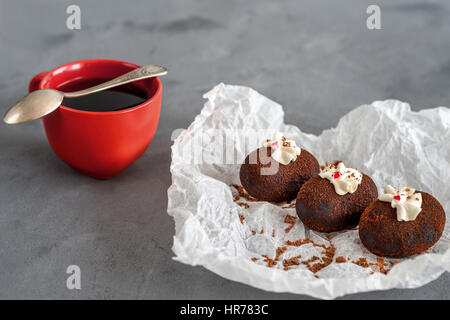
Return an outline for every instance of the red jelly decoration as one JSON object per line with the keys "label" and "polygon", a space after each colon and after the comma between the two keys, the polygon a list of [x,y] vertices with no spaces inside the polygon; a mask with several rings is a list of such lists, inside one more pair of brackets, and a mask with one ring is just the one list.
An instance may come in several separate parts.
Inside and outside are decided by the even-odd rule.
{"label": "red jelly decoration", "polygon": [[399,195],[395,195],[397,196],[394,196],[394,199],[398,201],[400,201],[401,197]]}
{"label": "red jelly decoration", "polygon": [[340,172],[336,172],[333,177],[335,178],[333,179],[338,179],[340,176]]}

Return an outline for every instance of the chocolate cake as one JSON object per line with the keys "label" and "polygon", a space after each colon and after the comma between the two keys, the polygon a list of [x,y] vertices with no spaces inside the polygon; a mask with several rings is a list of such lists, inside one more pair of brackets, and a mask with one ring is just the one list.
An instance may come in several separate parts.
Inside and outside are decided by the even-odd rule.
{"label": "chocolate cake", "polygon": [[279,163],[273,156],[277,146],[271,147],[262,147],[250,153],[246,158],[240,169],[240,177],[241,183],[247,192],[252,196],[259,200],[274,202],[288,201],[294,199],[303,183],[313,176],[319,173],[320,168],[318,163],[314,156],[306,150],[296,147],[294,143],[288,145],[289,141],[282,137],[278,137],[275,142],[267,141],[268,143],[281,145],[287,148],[298,148],[297,154],[287,159],[279,160],[288,164]]}
{"label": "chocolate cake", "polygon": [[[332,232],[354,227],[358,224],[361,214],[368,205],[376,199],[378,194],[376,185],[370,177],[354,169],[346,167],[340,167],[340,163],[344,163],[338,161],[327,165],[330,169],[331,179],[337,182],[341,179],[354,179],[354,184],[351,186],[342,186],[343,190],[336,190],[339,188],[325,178],[318,175],[305,182],[298,193],[296,204],[297,215],[307,228],[321,232]],[[321,171],[320,175],[324,175],[324,171]]]}
{"label": "chocolate cake", "polygon": [[[379,199],[375,201],[367,207],[361,217],[359,225],[359,235],[362,243],[368,250],[377,255],[386,257],[401,258],[420,253],[434,245],[439,239],[443,232],[445,224],[445,213],[440,203],[431,195],[422,191],[416,191],[412,194],[398,195],[394,195],[391,202],[382,201]],[[408,220],[407,215],[402,215],[397,208],[391,207],[398,201],[402,201],[400,197],[406,197],[407,201],[419,201],[413,198],[416,194],[418,199],[420,194],[421,201],[420,212],[412,215],[409,219],[411,221],[399,221],[399,219]],[[407,213],[409,208],[406,207],[407,210],[402,213]]]}

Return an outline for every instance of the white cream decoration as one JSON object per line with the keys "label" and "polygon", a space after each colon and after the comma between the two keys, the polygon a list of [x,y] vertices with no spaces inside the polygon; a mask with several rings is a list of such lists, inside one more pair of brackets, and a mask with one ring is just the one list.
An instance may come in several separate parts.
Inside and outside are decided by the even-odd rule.
{"label": "white cream decoration", "polygon": [[396,189],[389,185],[387,185],[384,190],[385,193],[378,197],[379,200],[385,202],[390,202],[392,208],[396,208],[397,216],[397,221],[411,221],[415,220],[418,215],[421,211],[422,202],[422,198],[421,193],[416,193],[415,189],[405,187]]}
{"label": "white cream decoration", "polygon": [[278,162],[284,165],[288,165],[291,162],[295,161],[300,154],[302,150],[296,144],[294,140],[289,140],[284,137],[280,132],[275,132],[271,140],[270,139],[266,140],[263,144],[264,147],[271,147],[271,157]]}
{"label": "white cream decoration", "polygon": [[354,193],[357,189],[362,180],[362,174],[357,170],[353,168],[347,167],[342,161],[338,161],[340,162],[328,163],[321,168],[321,172],[319,174],[320,177],[328,180],[334,185],[335,191],[338,195],[344,195],[348,193]]}

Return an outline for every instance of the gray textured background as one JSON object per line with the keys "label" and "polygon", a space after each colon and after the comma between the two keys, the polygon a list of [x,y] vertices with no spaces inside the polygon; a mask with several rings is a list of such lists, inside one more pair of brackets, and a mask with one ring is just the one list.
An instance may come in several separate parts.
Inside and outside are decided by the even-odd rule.
{"label": "gray textured background", "polygon": [[[414,109],[450,104],[449,82],[450,78],[450,4],[446,1],[374,1],[382,10],[382,30],[369,31],[365,26],[367,2],[359,0],[343,1],[247,1],[239,3],[235,1],[60,1],[40,0],[32,1],[0,0],[0,113],[26,92],[28,81],[35,74],[73,60],[102,57],[126,60],[140,64],[155,63],[170,66],[171,74],[163,78],[164,90],[162,115],[156,136],[145,155],[120,175],[109,181],[98,181],[74,172],[54,155],[48,144],[40,121],[17,126],[0,125],[0,298],[159,298],[214,298],[299,299],[307,296],[270,293],[226,280],[200,267],[187,266],[173,261],[171,249],[174,223],[167,213],[167,189],[170,184],[170,135],[174,128],[186,128],[204,104],[202,94],[219,82],[250,86],[283,105],[289,122],[315,135],[337,123],[338,119],[354,107],[377,99],[396,98],[409,102]],[[450,299],[450,277],[448,273],[428,285],[414,290],[393,290],[346,296],[352,299]],[[67,291],[65,270],[70,263],[80,265],[82,272],[82,291]],[[82,11],[82,29],[77,31],[66,30],[66,6],[79,3]]]}

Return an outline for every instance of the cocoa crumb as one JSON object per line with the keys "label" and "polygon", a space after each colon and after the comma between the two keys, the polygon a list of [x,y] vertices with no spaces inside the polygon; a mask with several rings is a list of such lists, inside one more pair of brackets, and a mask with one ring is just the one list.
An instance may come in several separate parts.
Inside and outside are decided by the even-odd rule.
{"label": "cocoa crumb", "polygon": [[233,199],[234,197],[234,201],[236,201],[240,200],[240,196],[237,194],[235,195],[234,195]]}
{"label": "cocoa crumb", "polygon": [[285,244],[289,246],[294,246],[298,247],[305,244],[312,243],[314,242],[308,238],[304,239],[299,239],[294,241],[288,240],[287,240]]}
{"label": "cocoa crumb", "polygon": [[286,245],[295,246],[300,246],[309,243],[313,244],[313,246],[322,248],[324,249],[323,256],[320,262],[313,264],[310,263],[321,259],[319,257],[315,256],[310,259],[300,262],[305,265],[314,273],[315,273],[326,267],[332,263],[335,251],[334,245],[327,246],[323,244],[318,244],[308,238],[305,239],[300,239],[293,241],[289,241],[291,240],[286,241]]}
{"label": "cocoa crumb", "polygon": [[263,261],[267,263],[267,267],[271,268],[272,267],[278,263],[275,260],[264,254],[261,256],[265,259]]}
{"label": "cocoa crumb", "polygon": [[276,249],[276,253],[274,258],[273,259],[264,254],[261,256],[264,257],[264,262],[267,262],[267,267],[271,268],[272,267],[275,265],[276,265],[279,260],[280,255],[284,253],[287,249],[287,247],[279,247]]}
{"label": "cocoa crumb", "polygon": [[231,186],[235,188],[238,192],[240,197],[244,198],[249,201],[256,202],[254,201],[258,201],[257,199],[249,195],[242,186],[234,184],[231,184]]}
{"label": "cocoa crumb", "polygon": [[338,263],[343,263],[347,261],[345,258],[346,257],[340,256],[338,257],[337,257],[335,261]]}
{"label": "cocoa crumb", "polygon": [[[298,247],[309,243],[316,247],[324,248],[323,255],[322,259],[316,256],[311,257],[313,258],[306,260],[300,262],[307,266],[313,273],[317,272],[331,264],[333,260],[335,252],[335,247],[331,244],[327,246],[323,244],[319,244],[308,238],[303,239],[299,239],[294,241],[288,240],[284,243],[289,246],[294,246]],[[311,263],[316,261],[321,260],[322,261],[314,264]]]}
{"label": "cocoa crumb", "polygon": [[295,208],[296,204],[295,200],[294,202],[289,203],[291,204],[285,204],[287,205],[281,207],[284,209]]}
{"label": "cocoa crumb", "polygon": [[337,160],[331,163],[331,165],[332,168],[338,168],[336,167],[340,164],[339,163],[344,162],[341,160]]}
{"label": "cocoa crumb", "polygon": [[298,247],[302,245],[310,243],[314,245],[312,246],[319,247],[326,249],[327,247],[326,245],[322,244],[315,243],[314,241],[308,238],[304,238],[306,239],[300,239],[293,241],[287,240],[285,244],[291,246],[296,246]]}
{"label": "cocoa crumb", "polygon": [[369,267],[369,265],[366,258],[359,258],[359,260],[355,261],[353,261],[351,262],[362,267],[367,268]]}
{"label": "cocoa crumb", "polygon": [[317,263],[311,266],[310,270],[314,273],[315,273],[331,264],[333,261],[335,250],[334,246],[330,245],[330,247],[326,247],[325,250],[324,255],[325,253],[325,257],[322,258],[322,262],[321,263]]}
{"label": "cocoa crumb", "polygon": [[319,279],[319,276],[318,275],[314,275],[315,278]]}
{"label": "cocoa crumb", "polygon": [[301,257],[301,255],[299,255],[288,259],[284,259],[283,262],[284,270],[288,270],[290,266],[296,265],[300,265],[299,257],[300,259]]}
{"label": "cocoa crumb", "polygon": [[254,235],[256,234],[256,231],[254,230],[251,231],[253,236]]}
{"label": "cocoa crumb", "polygon": [[249,204],[248,204],[244,202],[237,202],[238,205],[246,209],[248,209],[250,207]]}
{"label": "cocoa crumb", "polygon": [[282,146],[287,147],[291,147],[291,143],[287,141],[283,140]]}
{"label": "cocoa crumb", "polygon": [[[374,270],[387,275],[390,270],[389,268],[385,268],[389,265],[383,258],[377,257],[377,262],[375,263],[369,262],[368,263],[366,258],[360,258],[356,261],[351,262],[362,267],[367,268],[371,267]],[[370,274],[374,274],[374,271],[372,271]]]}
{"label": "cocoa crumb", "polygon": [[284,253],[287,249],[287,247],[283,246],[285,247],[278,247],[276,253],[276,260],[278,261],[279,256]]}
{"label": "cocoa crumb", "polygon": [[255,262],[259,260],[259,258],[255,257],[254,257],[250,259],[254,262]]}
{"label": "cocoa crumb", "polygon": [[292,216],[288,214],[285,217],[284,222],[290,224],[285,230],[286,233],[289,233],[294,226],[295,226],[296,218],[295,216]]}
{"label": "cocoa crumb", "polygon": [[369,265],[374,266],[376,266],[379,270],[381,273],[386,274],[388,273],[390,269],[386,269],[385,267],[389,265],[388,264],[383,258],[379,258],[378,256],[376,263],[372,263]]}
{"label": "cocoa crumb", "polygon": [[264,232],[264,228],[263,226],[260,232],[260,234],[263,234]]}
{"label": "cocoa crumb", "polygon": [[316,256],[313,256],[313,257],[307,260],[302,261],[301,263],[307,266],[308,266],[309,269],[311,267],[310,264],[310,263],[315,261],[320,260],[320,258]]}
{"label": "cocoa crumb", "polygon": [[275,237],[275,229],[272,229],[272,237]]}
{"label": "cocoa crumb", "polygon": [[245,217],[243,215],[239,214],[238,215],[241,223],[242,225],[245,219]]}

